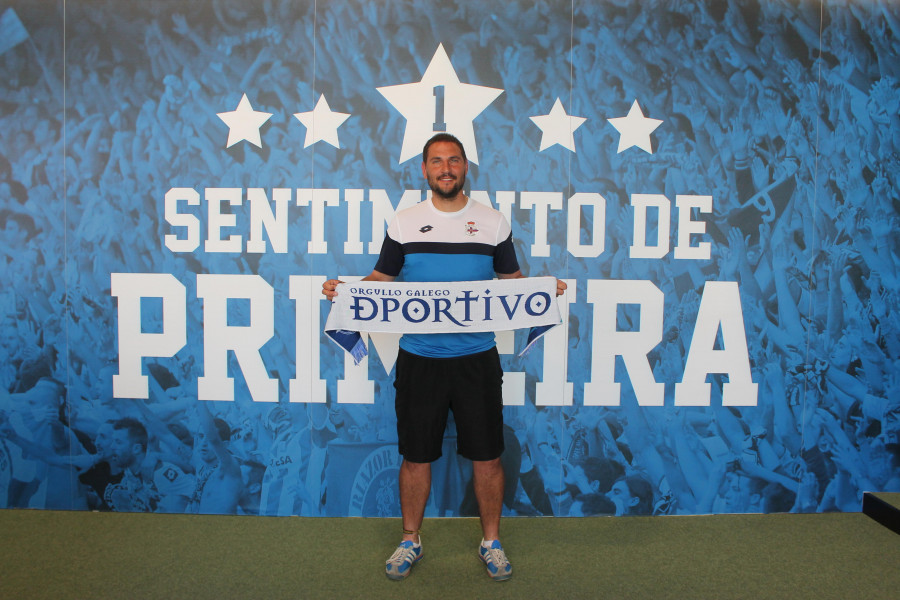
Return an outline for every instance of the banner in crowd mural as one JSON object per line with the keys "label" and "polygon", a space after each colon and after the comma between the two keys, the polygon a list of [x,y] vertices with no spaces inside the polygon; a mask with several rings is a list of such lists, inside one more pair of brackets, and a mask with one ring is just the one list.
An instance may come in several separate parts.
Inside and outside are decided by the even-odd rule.
{"label": "banner in crowd mural", "polygon": [[[562,320],[523,355],[527,330],[497,332],[504,373],[505,515],[554,516],[859,511],[862,491],[900,491],[898,360],[900,9],[886,0],[841,2],[535,0],[254,2],[240,0],[130,3],[72,0],[65,2],[13,2],[0,14],[0,114],[5,140],[0,155],[3,277],[0,376],[0,507],[264,515],[395,516],[399,514],[393,382],[398,333],[361,333],[368,354],[357,364],[323,333],[330,306],[320,291],[329,277],[351,283],[371,273],[393,214],[430,197],[421,169],[423,143],[437,131],[462,140],[470,162],[466,194],[501,211],[508,220],[524,274],[562,278],[569,288],[557,301]],[[457,455],[451,418],[425,516],[476,515],[470,463]]]}

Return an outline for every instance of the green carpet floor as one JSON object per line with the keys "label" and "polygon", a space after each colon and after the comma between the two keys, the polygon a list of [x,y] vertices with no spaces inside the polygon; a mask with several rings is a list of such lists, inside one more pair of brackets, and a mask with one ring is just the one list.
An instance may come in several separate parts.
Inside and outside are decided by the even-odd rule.
{"label": "green carpet floor", "polygon": [[867,600],[900,598],[900,536],[862,514],[702,516],[564,519],[560,518],[505,518],[502,538],[514,568],[514,579],[499,584],[489,580],[475,554],[481,533],[476,519],[426,519],[423,536],[425,556],[405,582],[391,582],[383,575],[383,563],[399,539],[400,520],[205,516],[0,510],[0,599],[177,599],[484,598],[753,599],[765,598]]}

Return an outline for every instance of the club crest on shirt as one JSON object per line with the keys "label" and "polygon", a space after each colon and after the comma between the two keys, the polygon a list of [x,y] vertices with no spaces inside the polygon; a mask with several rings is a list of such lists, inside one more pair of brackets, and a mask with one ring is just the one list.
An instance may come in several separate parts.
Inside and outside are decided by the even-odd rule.
{"label": "club crest on shirt", "polygon": [[479,230],[478,230],[474,221],[468,221],[465,225],[465,231],[467,235],[472,236],[477,234]]}

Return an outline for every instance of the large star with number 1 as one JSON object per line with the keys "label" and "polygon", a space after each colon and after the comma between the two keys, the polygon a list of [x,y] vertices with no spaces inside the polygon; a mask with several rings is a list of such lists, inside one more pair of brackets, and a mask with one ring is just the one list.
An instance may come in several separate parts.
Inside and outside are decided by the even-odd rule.
{"label": "large star with number 1", "polygon": [[245,140],[261,148],[260,127],[274,114],[260,111],[254,111],[245,93],[244,92],[236,110],[216,114],[230,128],[226,146],[228,148],[241,141]]}
{"label": "large star with number 1", "polygon": [[542,131],[540,152],[558,143],[572,152],[576,152],[574,137],[574,131],[580,127],[586,120],[586,118],[571,116],[567,114],[559,98],[557,98],[549,114],[529,117]]}
{"label": "large star with number 1", "polygon": [[402,163],[420,154],[423,146],[434,133],[445,132],[455,135],[462,143],[471,162],[478,164],[478,156],[473,124],[474,119],[502,93],[503,89],[461,83],[442,44],[440,43],[420,82],[380,87],[376,89],[407,119],[399,161]]}
{"label": "large star with number 1", "polygon": [[308,147],[318,141],[325,141],[336,148],[340,148],[337,129],[351,114],[334,112],[330,108],[323,93],[319,99],[313,111],[293,114],[307,129],[304,148]]}
{"label": "large star with number 1", "polygon": [[620,133],[620,137],[617,154],[633,146],[636,146],[651,154],[653,153],[651,143],[650,134],[664,121],[645,117],[636,99],[634,101],[626,117],[607,119]]}

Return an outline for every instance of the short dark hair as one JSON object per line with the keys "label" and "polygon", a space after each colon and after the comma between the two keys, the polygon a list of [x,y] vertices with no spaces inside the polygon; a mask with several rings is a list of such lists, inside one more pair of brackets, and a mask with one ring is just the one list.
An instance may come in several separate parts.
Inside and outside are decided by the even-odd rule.
{"label": "short dark hair", "polygon": [[140,444],[143,452],[146,452],[148,445],[148,434],[146,429],[140,421],[131,417],[126,417],[118,420],[113,423],[113,430],[127,430],[130,442]]}
{"label": "short dark hair", "polygon": [[221,441],[225,442],[230,441],[231,437],[231,429],[228,423],[224,420],[220,418],[214,418],[213,423]]}
{"label": "short dark hair", "polygon": [[631,475],[624,478],[631,495],[639,499],[639,503],[628,510],[628,514],[647,515],[651,514],[653,503],[653,490],[651,484],[643,477],[639,475]]}
{"label": "short dark hair", "polygon": [[438,133],[429,139],[424,146],[422,155],[423,157],[422,161],[425,163],[427,159],[429,149],[432,144],[438,142],[447,142],[456,144],[459,148],[464,161],[468,162],[464,148],[460,140],[451,134],[447,133]]}
{"label": "short dark hair", "polygon": [[589,482],[597,481],[599,485],[598,491],[605,494],[609,492],[614,482],[625,474],[625,470],[623,466],[617,462],[610,459],[588,456],[577,463],[582,467]]}
{"label": "short dark hair", "polygon": [[[19,228],[27,234],[27,240],[30,240],[37,232],[37,227],[33,218],[28,214],[4,208],[0,210],[0,222],[5,224],[9,221],[14,221],[18,224]],[[11,192],[15,192],[11,187]]]}
{"label": "short dark hair", "polygon": [[582,516],[608,515],[614,515],[616,511],[615,505],[609,498],[602,494],[598,493],[589,493],[576,496],[575,500],[582,503]]}

